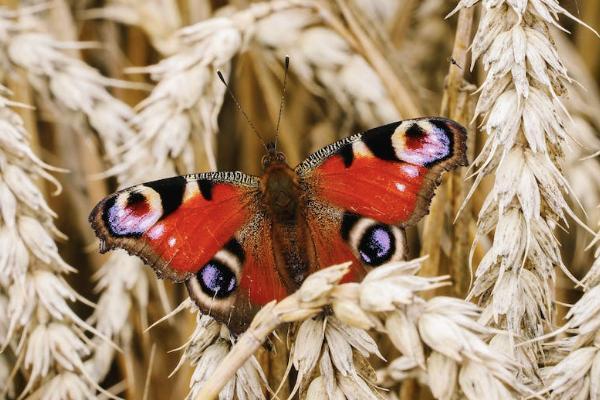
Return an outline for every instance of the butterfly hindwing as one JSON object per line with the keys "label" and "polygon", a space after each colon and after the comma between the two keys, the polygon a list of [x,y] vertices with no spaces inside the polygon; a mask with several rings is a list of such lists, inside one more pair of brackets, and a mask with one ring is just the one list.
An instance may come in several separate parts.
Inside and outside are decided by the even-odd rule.
{"label": "butterfly hindwing", "polygon": [[460,165],[466,165],[466,130],[454,121],[442,118],[421,118],[393,123],[342,139],[314,153],[296,168],[305,190],[312,198],[350,212],[385,224],[405,226],[414,224],[427,213],[435,189],[440,181],[442,172],[452,169]]}
{"label": "butterfly hindwing", "polygon": [[234,332],[241,332],[248,326],[256,312],[265,304],[273,300],[279,300],[285,297],[288,293],[277,271],[273,254],[269,218],[261,213],[255,213],[248,223],[242,227],[230,241],[211,258],[203,268],[185,282],[190,296],[202,311],[216,318],[227,325]]}
{"label": "butterfly hindwing", "polygon": [[405,259],[407,255],[407,245],[403,229],[393,225],[385,224],[370,218],[362,216],[322,203],[308,208],[308,216],[307,220],[318,261],[318,265],[314,266],[313,270],[348,261],[353,262],[349,273],[345,276],[343,281],[361,281],[368,270],[388,262]]}

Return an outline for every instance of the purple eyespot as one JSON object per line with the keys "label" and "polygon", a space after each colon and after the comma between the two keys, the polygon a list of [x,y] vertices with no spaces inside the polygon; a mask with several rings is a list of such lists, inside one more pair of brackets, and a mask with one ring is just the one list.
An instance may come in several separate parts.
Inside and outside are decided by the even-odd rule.
{"label": "purple eyespot", "polygon": [[[426,134],[418,124],[414,124],[407,129],[406,147],[401,153],[399,157],[402,161],[421,166],[428,166],[429,164],[438,162],[450,156],[452,150],[452,146],[450,133],[446,130],[434,125]],[[414,133],[419,131],[419,135]]]}
{"label": "purple eyespot", "polygon": [[226,298],[233,292],[234,292],[237,286],[237,278],[233,271],[227,266],[216,260],[210,260],[197,274],[197,278],[203,290],[208,296],[216,298]]}
{"label": "purple eyespot", "polygon": [[395,251],[395,238],[389,227],[385,225],[375,225],[368,228],[363,235],[358,246],[358,249],[361,260],[367,265],[378,266],[391,259]]}
{"label": "purple eyespot", "polygon": [[[103,215],[104,221],[107,227],[114,236],[121,237],[139,237],[144,234],[147,230],[159,220],[161,216],[161,210],[153,209],[147,198],[142,193],[136,192],[132,192],[114,196],[107,201]],[[122,196],[127,196],[125,203],[116,201]]]}

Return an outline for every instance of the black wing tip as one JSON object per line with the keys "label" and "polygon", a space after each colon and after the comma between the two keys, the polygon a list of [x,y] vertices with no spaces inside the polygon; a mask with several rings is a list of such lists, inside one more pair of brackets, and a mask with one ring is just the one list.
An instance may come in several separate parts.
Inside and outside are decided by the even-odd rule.
{"label": "black wing tip", "polygon": [[119,194],[129,189],[124,189],[106,197],[96,204],[88,216],[88,221],[100,243],[99,248],[99,253],[103,254],[116,249],[121,249],[127,252],[131,256],[138,257],[146,265],[152,268],[159,279],[167,279],[177,283],[186,282],[194,273],[178,273],[169,271],[156,265],[160,257],[152,253],[146,254],[140,251],[139,246],[132,248],[129,241],[134,238],[123,236],[125,237],[121,237],[113,235],[106,223],[104,215],[107,207]]}
{"label": "black wing tip", "polygon": [[114,198],[115,194],[108,196],[102,200],[93,208],[88,217],[88,221],[95,235],[99,241],[99,246],[98,250],[101,255],[120,247],[116,245],[109,229],[106,225],[103,215],[105,211],[107,202]]}
{"label": "black wing tip", "polygon": [[427,121],[439,127],[450,134],[451,134],[452,146],[452,153],[449,158],[448,169],[452,169],[456,166],[468,166],[469,162],[467,156],[467,144],[468,132],[467,128],[460,123],[452,119],[441,116],[426,116],[422,117],[393,122],[370,130],[364,133],[375,131],[388,130],[396,127],[405,122],[412,122]]}
{"label": "black wing tip", "polygon": [[424,191],[419,195],[428,200],[422,204],[407,221],[401,224],[402,227],[414,226],[424,217],[430,213],[431,203],[437,189],[441,185],[443,178],[443,172],[449,172],[461,166],[469,166],[467,154],[467,145],[468,131],[466,127],[454,120],[444,117],[434,116],[436,117],[422,117],[415,120],[426,120],[435,124],[437,122],[440,127],[451,134],[452,146],[452,154],[441,163],[437,165],[442,168],[429,177],[430,180],[428,184],[424,186]]}
{"label": "black wing tip", "polygon": [[176,273],[172,273],[165,269],[156,266],[157,260],[157,255],[152,256],[141,253],[138,248],[135,250],[129,246],[122,244],[121,240],[132,240],[129,238],[112,237],[110,233],[103,224],[101,215],[103,211],[102,205],[105,201],[103,200],[97,205],[93,209],[88,219],[93,230],[100,243],[98,250],[100,254],[104,254],[110,251],[119,249],[124,250],[127,254],[138,258],[146,265],[153,269],[158,279],[167,279],[177,283],[186,282],[194,273],[186,273],[182,274]]}
{"label": "black wing tip", "polygon": [[468,131],[466,127],[459,123],[453,120],[449,119],[445,119],[446,123],[450,126],[453,131],[454,135],[454,144],[455,142],[454,150],[457,156],[457,165],[462,166],[468,166],[469,164],[467,153],[467,147]]}

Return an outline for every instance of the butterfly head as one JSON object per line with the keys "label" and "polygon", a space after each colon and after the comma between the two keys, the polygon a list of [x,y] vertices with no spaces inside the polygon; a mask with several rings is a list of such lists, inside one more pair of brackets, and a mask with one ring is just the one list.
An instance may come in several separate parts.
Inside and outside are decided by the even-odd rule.
{"label": "butterfly head", "polygon": [[262,159],[262,165],[264,170],[268,169],[271,165],[276,164],[285,164],[287,160],[283,152],[277,151],[275,142],[271,142],[266,144],[267,154],[264,155]]}

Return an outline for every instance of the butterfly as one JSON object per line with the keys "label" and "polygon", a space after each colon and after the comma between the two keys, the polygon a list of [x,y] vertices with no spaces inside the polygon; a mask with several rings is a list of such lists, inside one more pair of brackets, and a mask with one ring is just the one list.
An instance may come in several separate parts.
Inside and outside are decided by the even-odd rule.
{"label": "butterfly", "polygon": [[259,177],[238,172],[207,172],[169,178],[141,184],[111,194],[99,202],[90,214],[89,220],[99,239],[101,252],[119,247],[139,257],[154,269],[158,277],[185,283],[190,296],[202,311],[227,324],[233,332],[243,332],[261,306],[273,300],[278,300],[295,291],[310,273],[337,263],[352,261],[351,269],[343,281],[359,281],[368,270],[387,262],[403,259],[408,252],[403,228],[417,223],[428,211],[431,200],[443,172],[466,164],[466,130],[456,122],[445,118],[433,117],[399,121],[344,138],[317,151],[293,169],[288,165],[283,154],[270,144],[262,161],[264,173]]}

